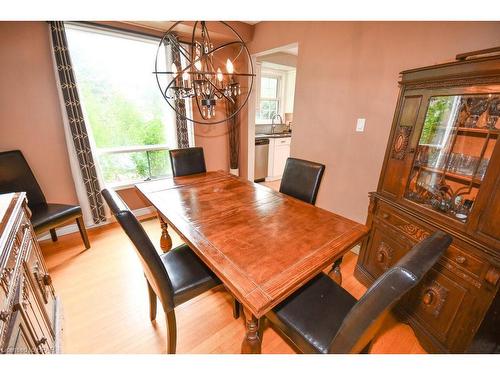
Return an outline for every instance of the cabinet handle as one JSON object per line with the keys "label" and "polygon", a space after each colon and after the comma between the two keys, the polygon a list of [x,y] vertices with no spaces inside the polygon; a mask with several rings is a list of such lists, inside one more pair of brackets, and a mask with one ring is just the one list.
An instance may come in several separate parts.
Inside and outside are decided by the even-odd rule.
{"label": "cabinet handle", "polygon": [[383,262],[384,258],[384,254],[382,252],[378,252],[380,253],[377,253],[377,260],[379,263]]}
{"label": "cabinet handle", "polygon": [[455,259],[456,262],[460,264],[464,264],[466,261],[467,260],[466,257],[462,256],[457,256]]}
{"label": "cabinet handle", "polygon": [[9,312],[5,310],[1,310],[3,311],[0,311],[0,320],[4,321],[5,322],[6,322],[9,316]]}
{"label": "cabinet handle", "polygon": [[51,278],[49,274],[45,274],[43,277],[43,281],[44,285],[48,286],[52,284],[52,282]]}
{"label": "cabinet handle", "polygon": [[41,338],[37,341],[36,341],[35,345],[38,347],[46,343],[47,341],[48,340],[44,337]]}
{"label": "cabinet handle", "polygon": [[408,152],[410,154],[411,154],[415,153],[416,149],[414,148],[410,148]]}
{"label": "cabinet handle", "polygon": [[434,297],[433,293],[432,291],[428,291],[424,294],[423,298],[423,302],[425,305],[429,305],[432,304]]}
{"label": "cabinet handle", "polygon": [[496,286],[500,278],[500,271],[494,267],[491,267],[487,272],[485,276],[485,280],[490,284],[494,286]]}

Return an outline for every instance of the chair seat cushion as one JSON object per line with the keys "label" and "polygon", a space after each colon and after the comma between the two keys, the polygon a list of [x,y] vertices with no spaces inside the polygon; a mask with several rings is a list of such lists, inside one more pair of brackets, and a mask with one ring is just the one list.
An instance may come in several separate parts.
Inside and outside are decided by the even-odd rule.
{"label": "chair seat cushion", "polygon": [[83,214],[82,213],[80,206],[60,204],[54,204],[51,203],[47,204],[41,204],[30,206],[32,213],[31,221],[35,231],[46,230]]}
{"label": "chair seat cushion", "polygon": [[211,271],[193,252],[188,246],[184,244],[169,251],[161,256],[163,262],[172,284],[174,295],[174,305],[177,306],[190,299],[209,290],[215,286],[221,283],[220,281]]}
{"label": "chair seat cushion", "polygon": [[339,329],[345,317],[357,301],[354,297],[323,273],[321,273],[291,296],[272,310],[267,316],[269,320],[288,336],[303,353],[327,353],[330,343]]}

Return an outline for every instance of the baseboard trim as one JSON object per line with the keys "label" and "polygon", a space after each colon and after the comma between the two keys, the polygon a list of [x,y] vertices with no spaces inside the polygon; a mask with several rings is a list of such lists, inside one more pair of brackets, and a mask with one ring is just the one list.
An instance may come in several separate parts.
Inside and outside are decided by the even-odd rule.
{"label": "baseboard trim", "polygon": [[[57,237],[79,232],[78,224],[74,223],[75,224],[71,224],[56,228]],[[149,215],[155,212],[153,205],[148,207],[141,208],[131,211],[137,217],[146,216],[144,215]],[[116,221],[114,217],[110,217],[106,222],[98,224],[88,225],[85,227],[88,229],[96,228]],[[50,233],[46,232],[37,236],[38,241],[41,241],[50,239]]]}

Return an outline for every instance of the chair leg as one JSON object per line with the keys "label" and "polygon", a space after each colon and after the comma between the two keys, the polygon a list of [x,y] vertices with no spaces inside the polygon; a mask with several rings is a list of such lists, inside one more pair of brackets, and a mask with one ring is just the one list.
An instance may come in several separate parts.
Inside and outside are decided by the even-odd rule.
{"label": "chair leg", "polygon": [[167,354],[175,354],[176,352],[176,333],[177,335],[176,322],[175,314],[174,310],[171,311],[167,313],[166,312],[167,328],[168,332],[167,333]]}
{"label": "chair leg", "polygon": [[157,297],[148,280],[146,279],[148,290],[149,302],[150,316],[150,320],[153,321],[156,319],[157,307]]}
{"label": "chair leg", "polygon": [[373,340],[371,340],[362,350],[360,353],[361,354],[369,354],[372,348],[373,344]]}
{"label": "chair leg", "polygon": [[241,305],[240,305],[239,301],[234,298],[233,301],[233,317],[234,319],[238,319],[240,316],[240,309]]}
{"label": "chair leg", "polygon": [[53,228],[49,230],[52,241],[55,242],[58,240],[57,234],[55,228]]}
{"label": "chair leg", "polygon": [[88,249],[90,248],[90,244],[85,226],[83,220],[83,216],[79,216],[76,220],[80,233],[86,249]]}

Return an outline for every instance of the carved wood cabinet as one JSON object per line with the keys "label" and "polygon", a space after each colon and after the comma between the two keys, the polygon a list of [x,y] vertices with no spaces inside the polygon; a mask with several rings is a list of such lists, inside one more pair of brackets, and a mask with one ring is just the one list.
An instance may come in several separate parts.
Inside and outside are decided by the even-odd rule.
{"label": "carved wood cabinet", "polygon": [[47,353],[58,353],[59,342],[58,306],[56,296],[33,229],[29,219],[30,215],[25,193],[0,194],[0,353],[16,354]]}
{"label": "carved wood cabinet", "polygon": [[401,258],[413,245],[438,229],[453,235],[453,244],[422,282],[396,308],[397,313],[412,326],[423,347],[430,352],[460,353],[465,352],[500,352],[500,306],[498,296],[500,273],[500,127],[500,55],[485,57],[470,56],[455,62],[401,72],[400,92],[377,191],[371,194],[367,224],[371,230],[367,239],[363,242],[355,272],[356,277],[368,285]]}

